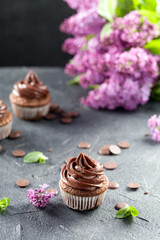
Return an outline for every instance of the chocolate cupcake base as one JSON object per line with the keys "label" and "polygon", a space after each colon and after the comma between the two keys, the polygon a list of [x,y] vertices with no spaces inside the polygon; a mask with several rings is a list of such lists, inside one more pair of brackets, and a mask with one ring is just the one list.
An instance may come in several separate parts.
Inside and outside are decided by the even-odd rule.
{"label": "chocolate cupcake base", "polygon": [[0,140],[2,140],[8,137],[11,131],[12,127],[12,121],[7,124],[3,126],[0,126]]}
{"label": "chocolate cupcake base", "polygon": [[49,111],[50,105],[50,103],[46,105],[38,107],[25,107],[17,105],[13,103],[11,103],[13,112],[14,112],[15,116],[21,119],[28,120],[38,120],[45,116],[46,116]]}
{"label": "chocolate cupcake base", "polygon": [[[90,210],[95,208],[101,205],[102,204],[105,197],[106,191],[108,187],[108,179],[106,178],[107,179],[106,186],[102,188],[99,189],[99,190],[92,193],[90,192],[76,190],[72,189],[62,182],[62,180],[60,180],[59,185],[61,193],[62,198],[65,205],[66,205],[70,208],[81,211]],[[79,192],[79,195],[77,195],[77,192]],[[75,196],[74,194],[75,192]],[[82,196],[79,196],[80,195]]]}
{"label": "chocolate cupcake base", "polygon": [[76,210],[82,211],[89,210],[93,209],[101,205],[103,201],[105,196],[105,192],[104,192],[97,196],[87,197],[75,196],[67,193],[60,188],[61,191],[61,195],[64,202],[68,207],[73,209]]}

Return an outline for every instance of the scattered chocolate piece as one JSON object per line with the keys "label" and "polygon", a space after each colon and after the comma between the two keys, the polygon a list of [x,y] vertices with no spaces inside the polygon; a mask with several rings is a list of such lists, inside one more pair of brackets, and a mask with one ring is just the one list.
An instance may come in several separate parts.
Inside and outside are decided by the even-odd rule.
{"label": "scattered chocolate piece", "polygon": [[146,195],[150,193],[147,191],[144,192],[145,196]]}
{"label": "scattered chocolate piece", "polygon": [[120,209],[125,207],[129,207],[129,205],[128,204],[123,202],[120,202],[116,204],[115,208],[118,210],[120,210]]}
{"label": "scattered chocolate piece", "polygon": [[111,189],[115,189],[119,188],[119,183],[115,182],[109,182],[108,188]]}
{"label": "scattered chocolate piece", "polygon": [[13,139],[15,139],[21,136],[22,134],[22,132],[20,131],[12,131],[8,137],[8,138]]}
{"label": "scattered chocolate piece", "polygon": [[69,116],[74,118],[79,116],[79,113],[75,111],[71,111],[67,114],[71,115]]}
{"label": "scattered chocolate piece", "polygon": [[58,104],[57,104],[53,102],[52,104],[51,102],[50,108],[50,112],[55,112],[55,109],[56,111],[59,107]]}
{"label": "scattered chocolate piece", "polygon": [[104,165],[105,168],[109,170],[113,170],[113,169],[117,168],[118,165],[114,162],[109,161],[111,162],[106,162]]}
{"label": "scattered chocolate piece", "polygon": [[58,193],[59,192],[55,189],[49,189],[45,192],[49,193],[54,192],[56,193],[55,195],[59,194]]}
{"label": "scattered chocolate piece", "polygon": [[44,118],[47,120],[52,120],[56,118],[56,115],[53,113],[48,113]]}
{"label": "scattered chocolate piece", "polygon": [[109,150],[112,154],[116,155],[119,155],[121,153],[121,149],[116,145],[111,145],[109,146]]}
{"label": "scattered chocolate piece", "polygon": [[60,114],[64,111],[59,107],[52,112],[56,114]]}
{"label": "scattered chocolate piece", "polygon": [[52,148],[48,148],[48,152],[52,152]]}
{"label": "scattered chocolate piece", "polygon": [[140,186],[140,184],[135,182],[131,182],[133,183],[129,183],[128,186],[129,188],[134,189],[138,189]]}
{"label": "scattered chocolate piece", "polygon": [[25,179],[21,179],[17,181],[16,182],[17,186],[21,187],[22,188],[27,186],[31,183],[27,180]]}
{"label": "scattered chocolate piece", "polygon": [[1,152],[3,148],[0,144],[0,152]]}
{"label": "scattered chocolate piece", "polygon": [[150,134],[149,133],[145,133],[145,136],[149,136]]}
{"label": "scattered chocolate piece", "polygon": [[88,149],[91,147],[91,144],[87,142],[80,142],[78,145],[79,148]]}
{"label": "scattered chocolate piece", "polygon": [[64,112],[66,113],[62,113],[61,116],[63,118],[71,118],[71,116],[69,112]]}
{"label": "scattered chocolate piece", "polygon": [[61,117],[60,122],[64,124],[68,124],[72,123],[72,118],[62,118]]}
{"label": "scattered chocolate piece", "polygon": [[109,147],[111,145],[107,145],[103,146],[99,151],[99,154],[104,155],[109,155],[110,154]]}
{"label": "scattered chocolate piece", "polygon": [[125,141],[120,141],[118,144],[119,147],[123,149],[126,149],[130,147],[130,143]]}
{"label": "scattered chocolate piece", "polygon": [[68,163],[68,162],[71,158],[72,157],[67,157],[65,160],[66,163]]}
{"label": "scattered chocolate piece", "polygon": [[22,157],[26,154],[25,151],[21,150],[15,150],[12,152],[13,156],[18,157]]}

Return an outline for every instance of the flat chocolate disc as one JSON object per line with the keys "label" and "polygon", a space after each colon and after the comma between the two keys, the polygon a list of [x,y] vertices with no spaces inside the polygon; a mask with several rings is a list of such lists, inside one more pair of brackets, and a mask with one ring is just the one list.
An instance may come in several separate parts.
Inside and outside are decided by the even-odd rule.
{"label": "flat chocolate disc", "polygon": [[15,150],[12,152],[13,156],[18,157],[22,157],[26,154],[25,151],[21,150]]}
{"label": "flat chocolate disc", "polygon": [[64,124],[68,124],[72,123],[72,118],[62,118],[61,117],[60,122]]}
{"label": "flat chocolate disc", "polygon": [[109,161],[111,162],[106,162],[104,165],[105,168],[109,170],[113,170],[113,169],[117,168],[118,165],[114,162]]}
{"label": "flat chocolate disc", "polygon": [[91,144],[87,142],[80,142],[78,145],[79,148],[85,149],[89,149],[91,146]]}
{"label": "flat chocolate disc", "polygon": [[111,189],[115,189],[119,188],[119,184],[116,182],[109,182],[109,184],[108,188]]}
{"label": "flat chocolate disc", "polygon": [[55,192],[55,195],[59,194],[57,193],[59,192],[55,189],[48,189],[46,192],[48,193]]}
{"label": "flat chocolate disc", "polygon": [[44,118],[47,120],[54,120],[56,117],[57,116],[53,113],[48,113]]}
{"label": "flat chocolate disc", "polygon": [[99,154],[104,155],[109,155],[110,154],[109,147],[111,145],[107,145],[103,146],[99,151]]}
{"label": "flat chocolate disc", "polygon": [[120,209],[125,207],[129,207],[129,205],[128,204],[123,202],[120,202],[116,204],[115,208],[118,210],[120,210]]}
{"label": "flat chocolate disc", "polygon": [[27,180],[25,179],[21,179],[17,181],[16,182],[17,186],[21,187],[25,187],[29,185],[31,183]]}
{"label": "flat chocolate disc", "polygon": [[138,189],[140,186],[140,184],[135,182],[131,182],[133,183],[129,183],[128,186],[129,188],[134,189]]}
{"label": "flat chocolate disc", "polygon": [[130,147],[130,143],[125,141],[120,141],[118,144],[119,147],[123,149],[126,149]]}
{"label": "flat chocolate disc", "polygon": [[116,145],[111,145],[109,146],[109,150],[112,154],[116,155],[119,155],[121,153],[121,149]]}
{"label": "flat chocolate disc", "polygon": [[12,131],[8,137],[8,138],[13,139],[15,139],[21,136],[22,132],[20,131]]}

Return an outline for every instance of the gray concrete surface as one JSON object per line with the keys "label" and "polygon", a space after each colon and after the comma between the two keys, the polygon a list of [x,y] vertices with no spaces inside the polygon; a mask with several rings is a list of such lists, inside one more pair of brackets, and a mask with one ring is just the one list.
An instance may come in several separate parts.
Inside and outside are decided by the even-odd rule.
{"label": "gray concrete surface", "polygon": [[[136,111],[132,112],[127,112],[122,110],[110,111],[97,111],[84,107],[79,104],[79,98],[88,92],[77,86],[67,86],[66,83],[69,78],[63,73],[63,69],[53,68],[32,68],[37,72],[39,76],[50,88],[52,100],[58,103],[63,108],[67,110],[73,109],[78,111],[82,115],[73,121],[72,125],[64,125],[60,124],[58,118],[53,121],[41,120],[37,122],[27,122],[14,118],[13,130],[20,130],[24,133],[22,137],[13,141],[7,139],[0,143],[3,147],[3,151],[0,154],[0,198],[7,197],[11,198],[11,205],[0,216],[0,240],[43,240],[68,239],[77,240],[85,239],[92,240],[142,240],[160,239],[160,188],[159,184],[160,180],[160,145],[144,135],[148,131],[147,120],[152,114],[159,113],[160,107],[159,102],[150,102]],[[63,164],[66,157],[78,155],[80,151],[76,145],[81,141],[89,141],[92,145],[91,149],[83,151],[103,163],[107,161],[114,161],[118,163],[118,168],[113,171],[104,170],[110,181],[118,181],[120,185],[119,189],[115,190],[108,190],[106,196],[104,203],[98,208],[94,210],[86,212],[78,212],[70,209],[63,204],[60,194],[55,198],[51,200],[50,204],[44,209],[38,209],[30,204],[27,198],[27,189],[30,187],[35,188],[40,184],[47,183],[51,187],[58,189],[60,166]],[[5,100],[10,109],[8,96],[15,81],[24,77],[29,68],[0,68],[0,97]],[[23,163],[22,158],[16,158],[12,156],[12,151],[16,149],[22,149],[28,152],[35,150],[41,151],[50,158],[45,165],[35,164],[28,165]],[[98,153],[99,148],[104,145],[110,143],[116,143],[120,140],[128,140],[131,144],[130,149],[122,151],[121,155],[117,156],[100,156]],[[135,207],[139,210],[139,218],[132,218],[121,220],[115,218],[116,210],[113,208],[118,201],[123,201]],[[18,188],[15,183],[17,179],[25,178],[30,180],[30,186],[24,189]],[[142,186],[138,191],[131,191],[127,189],[127,184],[133,181],[139,182]],[[148,184],[149,194],[144,196],[144,191]],[[47,151],[50,146],[54,152]]]}

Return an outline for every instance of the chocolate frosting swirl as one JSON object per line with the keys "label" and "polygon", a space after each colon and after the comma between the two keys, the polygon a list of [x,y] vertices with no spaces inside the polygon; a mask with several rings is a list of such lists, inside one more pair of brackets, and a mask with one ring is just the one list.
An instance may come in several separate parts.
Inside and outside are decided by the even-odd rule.
{"label": "chocolate frosting swirl", "polygon": [[0,98],[0,118],[4,117],[4,116],[7,112],[7,106]]}
{"label": "chocolate frosting swirl", "polygon": [[14,85],[12,93],[16,96],[22,97],[28,99],[41,99],[47,97],[47,96],[49,93],[48,87],[41,82],[37,75],[31,70],[30,70],[26,76],[24,80],[21,80],[19,81]]}
{"label": "chocolate frosting swirl", "polygon": [[71,158],[66,165],[63,166],[61,170],[61,180],[67,185],[76,189],[93,191],[97,188],[103,187],[105,183],[106,185],[106,177],[104,173],[103,165],[96,161],[90,157],[82,153],[80,153],[80,155],[76,158]]}

